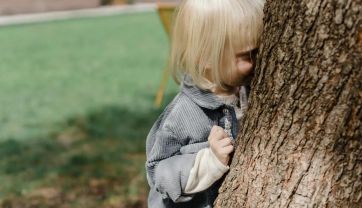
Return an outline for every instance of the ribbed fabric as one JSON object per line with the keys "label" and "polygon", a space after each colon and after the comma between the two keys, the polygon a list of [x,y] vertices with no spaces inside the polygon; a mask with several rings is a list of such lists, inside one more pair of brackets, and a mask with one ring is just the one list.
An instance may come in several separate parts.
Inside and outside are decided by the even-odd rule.
{"label": "ribbed fabric", "polygon": [[185,207],[191,208],[212,207],[213,202],[218,191],[219,185],[215,184],[205,191],[194,194],[185,194],[184,191],[198,151],[208,147],[208,136],[213,125],[219,125],[223,127],[225,117],[223,114],[223,109],[229,109],[231,113],[231,118],[227,118],[232,122],[232,134],[235,139],[238,128],[236,117],[232,107],[224,105],[219,99],[210,92],[202,90],[193,85],[189,85],[184,82],[181,87],[181,91],[167,107],[154,124],[147,138],[146,145],[146,150],[147,158],[146,165],[147,179],[150,187],[150,191],[148,199],[148,208]]}

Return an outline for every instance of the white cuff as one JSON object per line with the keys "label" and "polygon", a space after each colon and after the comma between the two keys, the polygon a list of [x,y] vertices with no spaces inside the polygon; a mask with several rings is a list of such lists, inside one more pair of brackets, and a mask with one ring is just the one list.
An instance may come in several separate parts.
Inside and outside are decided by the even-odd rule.
{"label": "white cuff", "polygon": [[229,170],[229,166],[225,166],[217,157],[210,148],[206,148],[201,150],[197,153],[194,165],[190,172],[190,173],[184,193],[189,194],[196,193],[205,190],[210,187],[213,183],[219,179]]}

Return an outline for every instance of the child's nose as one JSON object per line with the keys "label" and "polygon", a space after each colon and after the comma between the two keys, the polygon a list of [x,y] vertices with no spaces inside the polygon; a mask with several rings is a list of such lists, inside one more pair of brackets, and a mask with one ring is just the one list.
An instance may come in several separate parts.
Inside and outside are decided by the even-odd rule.
{"label": "child's nose", "polygon": [[252,63],[250,62],[246,62],[238,64],[238,71],[242,73],[245,76],[250,75],[248,74],[252,73],[253,69],[254,68]]}

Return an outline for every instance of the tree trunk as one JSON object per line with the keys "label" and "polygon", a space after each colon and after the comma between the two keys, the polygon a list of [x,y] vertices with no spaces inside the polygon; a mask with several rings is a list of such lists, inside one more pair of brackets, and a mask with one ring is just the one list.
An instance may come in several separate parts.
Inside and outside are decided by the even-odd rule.
{"label": "tree trunk", "polygon": [[361,0],[268,0],[265,6],[264,30],[256,67],[256,74],[252,84],[252,91],[249,98],[249,108],[241,127],[230,171],[221,187],[219,196],[215,203],[215,207],[257,207],[362,207],[362,70],[362,31],[361,20],[362,4]]}

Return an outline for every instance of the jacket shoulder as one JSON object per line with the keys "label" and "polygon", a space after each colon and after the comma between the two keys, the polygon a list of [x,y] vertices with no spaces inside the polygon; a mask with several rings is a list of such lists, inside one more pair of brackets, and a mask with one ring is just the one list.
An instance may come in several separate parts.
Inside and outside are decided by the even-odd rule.
{"label": "jacket shoulder", "polygon": [[180,92],[170,104],[166,108],[160,116],[156,122],[154,127],[158,130],[168,131],[173,134],[177,137],[181,138],[192,137],[198,137],[204,134],[203,131],[208,131],[211,127],[209,118],[206,114],[203,108],[199,106],[194,102],[186,95],[184,93]]}
{"label": "jacket shoulder", "polygon": [[168,112],[166,116],[164,121],[163,126],[170,129],[178,128],[185,125],[190,122],[196,125],[202,121],[205,114],[202,108],[192,101],[188,96],[181,92],[175,100],[171,103],[171,107]]}

